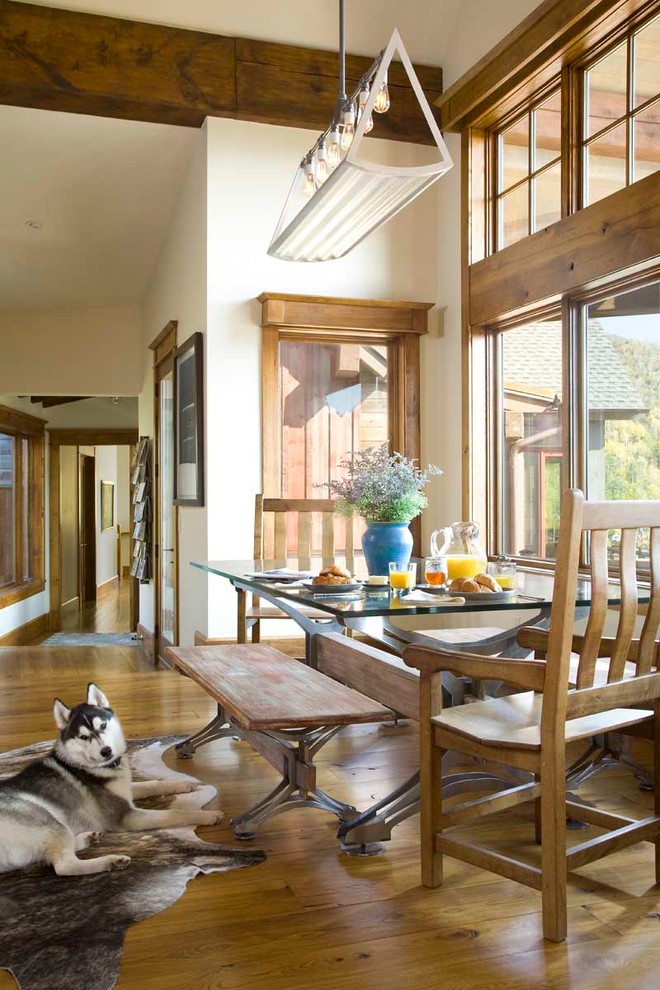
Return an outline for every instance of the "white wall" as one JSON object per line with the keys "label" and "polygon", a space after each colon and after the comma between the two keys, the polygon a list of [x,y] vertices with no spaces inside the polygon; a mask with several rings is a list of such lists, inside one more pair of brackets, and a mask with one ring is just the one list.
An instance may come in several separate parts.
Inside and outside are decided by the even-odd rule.
{"label": "white wall", "polygon": [[[178,320],[178,340],[181,344],[194,332],[206,330],[207,312],[207,205],[206,126],[200,132],[163,247],[143,308],[143,379],[139,402],[139,433],[153,437],[154,412],[153,407],[153,356],[148,345],[170,320]],[[192,643],[195,629],[205,630],[207,621],[206,584],[204,576],[189,566],[190,559],[207,559],[207,514],[205,508],[181,507],[179,511],[180,613],[180,642],[186,644]],[[140,623],[150,630],[154,628],[153,582],[140,586]],[[222,273],[213,273],[215,277],[222,277]]]}
{"label": "white wall", "polygon": [[[98,587],[117,575],[117,538],[116,533],[117,511],[117,446],[96,446],[95,451],[96,510],[96,583]],[[110,528],[102,531],[101,506],[101,481],[111,482],[114,486],[113,495],[114,509],[113,513],[114,525]]]}
{"label": "white wall", "polygon": [[139,306],[128,305],[70,310],[32,311],[0,311],[0,391],[10,391],[14,394],[63,395],[137,395],[141,386],[141,315]]}
{"label": "white wall", "polygon": [[[270,258],[265,254],[298,161],[315,138],[313,132],[230,120],[208,119],[208,279],[209,301],[206,358],[206,419],[211,428],[207,433],[208,558],[243,558],[251,556],[254,493],[261,487],[261,350],[260,305],[255,298],[263,291],[438,302],[436,257],[440,226],[437,190],[430,190],[381,230],[377,231],[346,258],[321,264],[289,263]],[[209,635],[235,636],[235,594],[224,581],[209,579]],[[425,160],[428,150],[373,140],[370,154],[385,161],[405,159],[410,165]],[[437,319],[431,314],[432,331],[423,346],[431,354],[442,346],[437,331]],[[181,579],[185,581],[185,566],[182,558]]]}

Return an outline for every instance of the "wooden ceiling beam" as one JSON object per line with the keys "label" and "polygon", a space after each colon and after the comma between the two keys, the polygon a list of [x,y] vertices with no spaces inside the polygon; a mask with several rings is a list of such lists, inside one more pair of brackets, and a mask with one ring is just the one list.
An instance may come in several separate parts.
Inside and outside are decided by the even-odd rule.
{"label": "wooden ceiling beam", "polygon": [[60,405],[83,401],[92,397],[88,396],[62,397],[64,396],[31,396],[31,404],[42,404],[44,409]]}
{"label": "wooden ceiling beam", "polygon": [[[336,53],[256,41],[5,0],[0,0],[0,103],[11,105],[194,127],[200,127],[207,115],[321,130],[330,122],[338,87],[338,58]],[[379,117],[375,136],[424,144],[433,143],[401,64],[393,64],[389,79],[392,95],[392,110]],[[416,70],[430,103],[442,93],[442,69],[420,65]],[[347,56],[348,85],[356,83],[372,61],[366,58]]]}

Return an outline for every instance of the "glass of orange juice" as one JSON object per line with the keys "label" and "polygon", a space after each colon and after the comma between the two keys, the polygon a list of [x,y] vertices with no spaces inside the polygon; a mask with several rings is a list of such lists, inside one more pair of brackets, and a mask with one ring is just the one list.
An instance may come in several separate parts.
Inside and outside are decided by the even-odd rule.
{"label": "glass of orange juice", "polygon": [[487,573],[495,579],[503,590],[512,590],[516,588],[516,562],[507,558],[502,556],[497,558],[488,564]]}
{"label": "glass of orange juice", "polygon": [[416,581],[417,564],[413,562],[409,563],[389,562],[389,576],[391,589],[396,594],[401,594],[401,592],[414,588]]}
{"label": "glass of orange juice", "polygon": [[441,586],[445,584],[447,579],[447,561],[445,557],[428,557],[425,561],[424,577],[426,584],[436,586]]}

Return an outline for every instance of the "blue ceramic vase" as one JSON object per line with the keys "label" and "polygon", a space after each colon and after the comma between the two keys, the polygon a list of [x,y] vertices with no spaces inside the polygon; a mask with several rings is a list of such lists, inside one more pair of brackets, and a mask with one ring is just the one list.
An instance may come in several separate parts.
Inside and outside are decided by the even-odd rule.
{"label": "blue ceramic vase", "polygon": [[391,561],[401,564],[407,564],[411,556],[413,544],[413,539],[408,523],[400,522],[373,522],[367,521],[367,528],[362,537],[362,546],[369,575],[388,575],[389,571],[388,566]]}

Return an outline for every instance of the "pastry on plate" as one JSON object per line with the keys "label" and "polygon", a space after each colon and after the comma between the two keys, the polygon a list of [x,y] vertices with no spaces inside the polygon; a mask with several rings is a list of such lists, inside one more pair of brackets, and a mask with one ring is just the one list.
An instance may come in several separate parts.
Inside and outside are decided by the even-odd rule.
{"label": "pastry on plate", "polygon": [[492,576],[485,573],[478,573],[474,579],[483,591],[500,592],[503,590],[500,584]]}
{"label": "pastry on plate", "polygon": [[322,569],[318,576],[314,577],[312,583],[316,585],[343,585],[353,583],[353,578],[349,570],[338,565],[330,565]]}
{"label": "pastry on plate", "polygon": [[468,578],[456,578],[449,584],[449,590],[454,593],[477,593],[485,590],[474,579]]}

